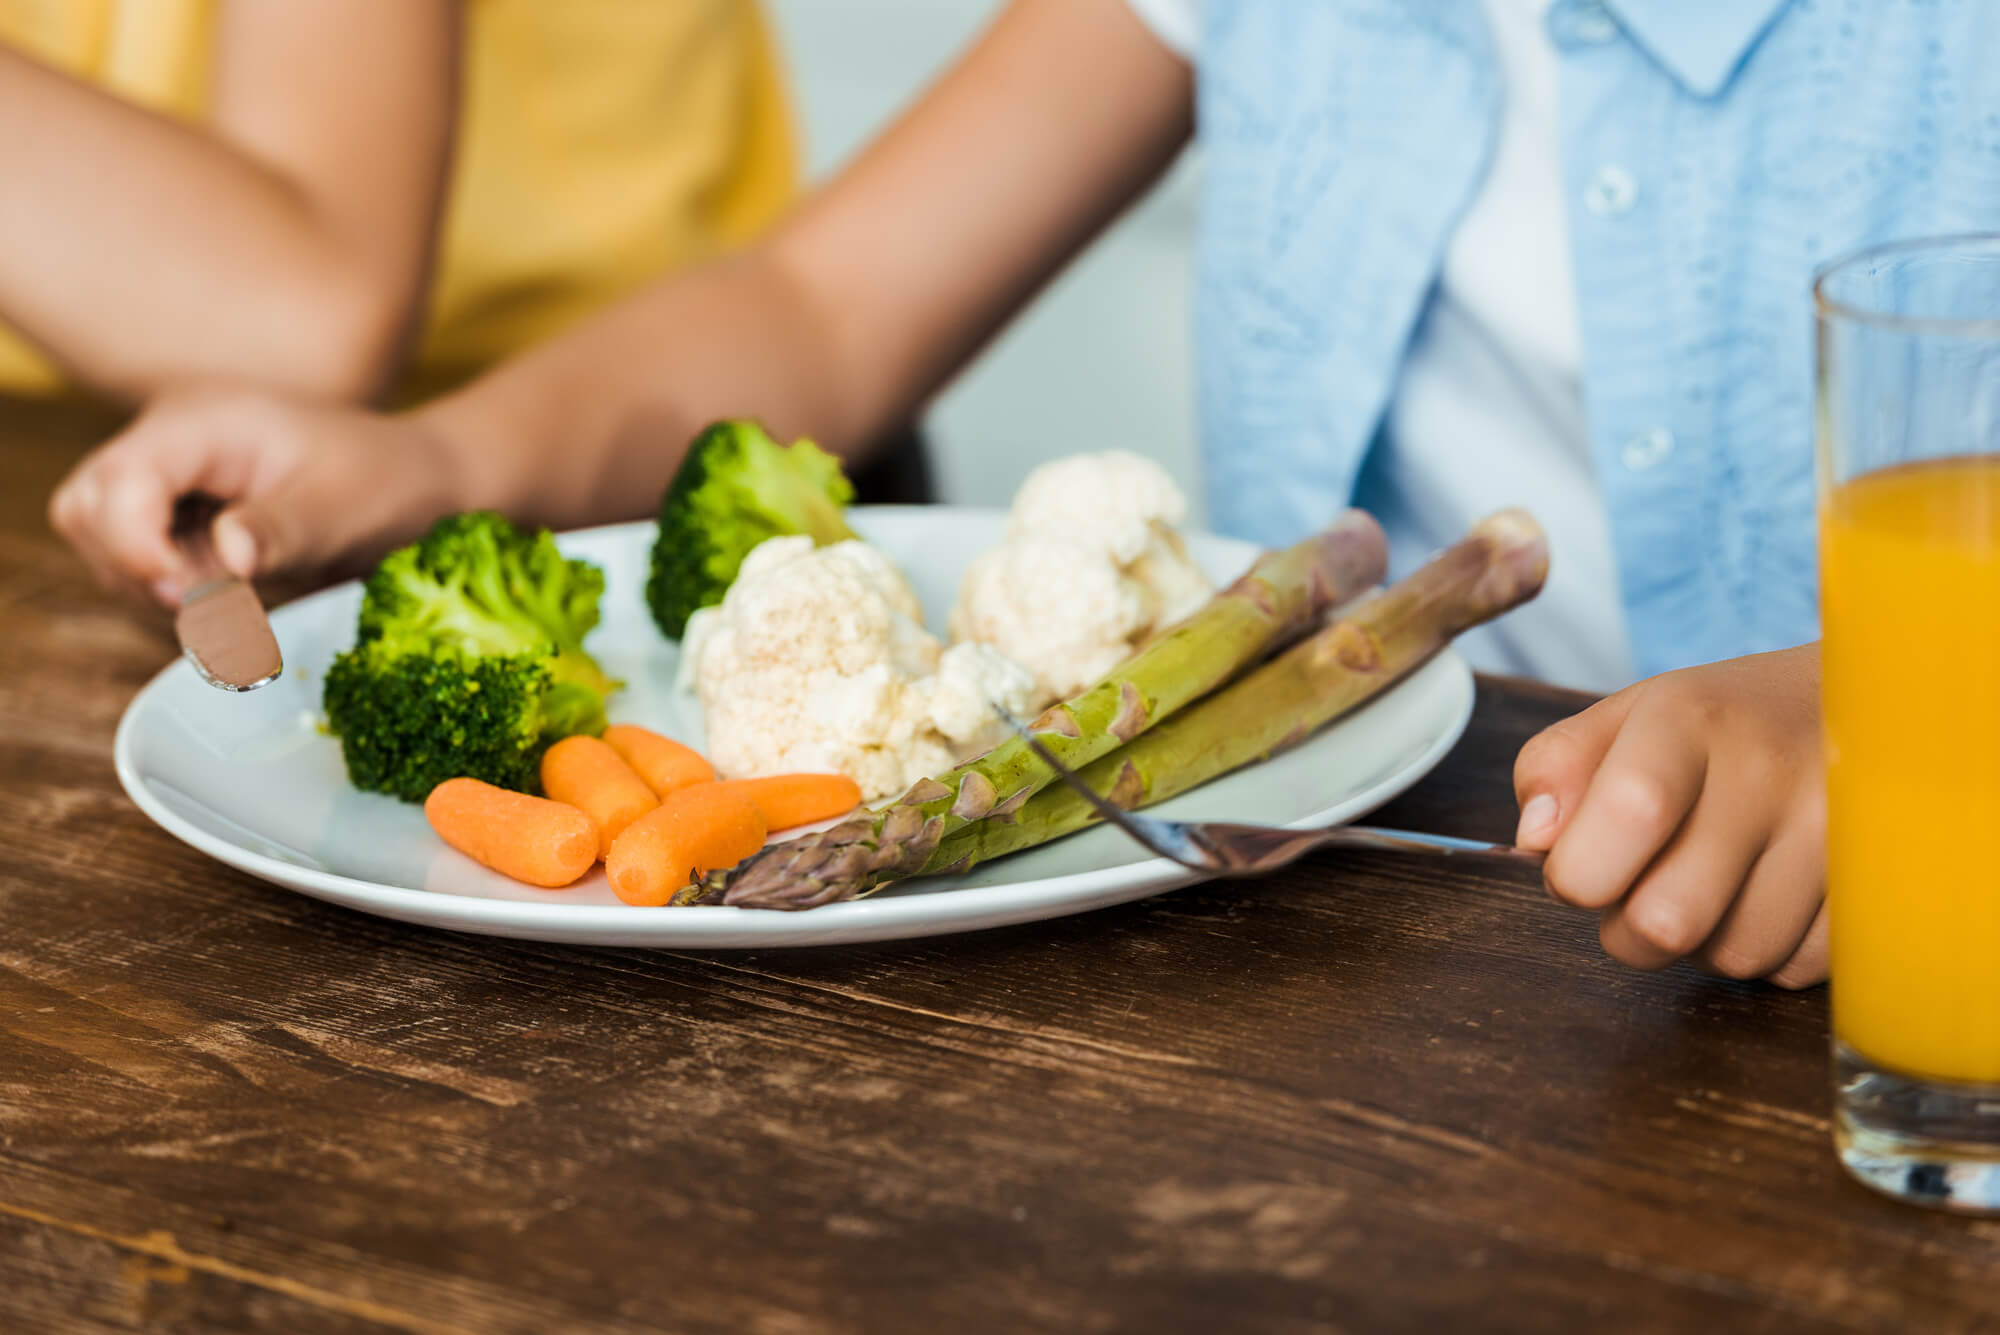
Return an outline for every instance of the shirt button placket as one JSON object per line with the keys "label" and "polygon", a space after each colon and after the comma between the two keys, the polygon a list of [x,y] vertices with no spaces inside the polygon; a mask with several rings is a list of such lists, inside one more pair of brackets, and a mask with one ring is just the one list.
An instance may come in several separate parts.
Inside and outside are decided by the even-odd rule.
{"label": "shirt button placket", "polygon": [[1600,217],[1616,217],[1629,212],[1637,201],[1638,185],[1631,173],[1623,167],[1615,164],[1607,164],[1598,168],[1591,176],[1584,189],[1584,205],[1591,213]]}
{"label": "shirt button placket", "polygon": [[1634,434],[1624,444],[1620,453],[1621,461],[1629,472],[1639,473],[1649,471],[1665,461],[1674,450],[1675,442],[1673,434],[1664,427],[1654,427]]}

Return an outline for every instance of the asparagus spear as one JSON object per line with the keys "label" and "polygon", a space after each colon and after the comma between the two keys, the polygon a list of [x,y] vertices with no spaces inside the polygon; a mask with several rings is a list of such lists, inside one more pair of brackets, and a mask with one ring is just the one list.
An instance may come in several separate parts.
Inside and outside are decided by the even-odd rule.
{"label": "asparagus spear", "polygon": [[[1270,651],[1306,632],[1330,610],[1380,581],[1386,564],[1386,543],[1378,524],[1363,512],[1350,509],[1325,531],[1288,549],[1266,554],[1242,578],[1091,688],[1043,713],[1031,727],[1062,763],[1078,768],[1110,752],[1209,692]],[[943,775],[917,784],[899,800],[813,836],[779,844],[675,900],[802,909],[859,895],[886,882],[919,873],[945,836],[989,815],[1010,816],[1053,779],[1053,773],[1020,739],[1011,737],[988,753]]]}
{"label": "asparagus spear", "polygon": [[[1547,573],[1547,543],[1537,522],[1520,510],[1506,510],[1481,521],[1466,539],[1265,666],[1079,772],[1088,785],[1127,809],[1162,801],[1295,743],[1423,663],[1457,634],[1535,596]],[[1067,785],[1040,792],[1013,819],[987,818],[944,839],[923,871],[959,873],[977,864],[1058,838],[1098,821],[1097,813]]]}

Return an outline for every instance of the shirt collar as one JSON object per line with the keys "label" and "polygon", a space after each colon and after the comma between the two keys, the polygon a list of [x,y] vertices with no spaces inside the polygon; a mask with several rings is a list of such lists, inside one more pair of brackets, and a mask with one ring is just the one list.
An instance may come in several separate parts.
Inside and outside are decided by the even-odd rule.
{"label": "shirt collar", "polygon": [[1603,0],[1631,36],[1694,95],[1705,97],[1720,93],[1791,0]]}

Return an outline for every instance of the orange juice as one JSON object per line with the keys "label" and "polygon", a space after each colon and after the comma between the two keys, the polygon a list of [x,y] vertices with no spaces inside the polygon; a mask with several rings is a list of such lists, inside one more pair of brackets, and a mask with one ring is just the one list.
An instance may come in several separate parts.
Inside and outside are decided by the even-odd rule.
{"label": "orange juice", "polygon": [[1832,491],[1822,521],[1823,700],[1828,769],[1828,868],[1835,1036],[1870,1062],[1910,1076],[2000,1085],[2000,457],[1978,456],[1915,463],[1861,475]]}

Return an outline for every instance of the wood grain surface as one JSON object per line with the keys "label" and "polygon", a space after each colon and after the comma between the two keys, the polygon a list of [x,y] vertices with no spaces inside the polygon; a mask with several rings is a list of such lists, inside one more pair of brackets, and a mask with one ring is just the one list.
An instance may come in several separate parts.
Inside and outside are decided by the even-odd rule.
{"label": "wood grain surface", "polygon": [[[319,904],[223,868],[150,826],[116,786],[109,749],[120,709],[174,651],[166,625],[99,595],[41,519],[47,489],[110,421],[72,408],[0,407],[0,1331],[816,1332],[985,1331],[2000,1331],[2000,1225],[1931,1215],[1876,1198],[1843,1178],[1828,1147],[1825,999],[1683,972],[1633,974],[1600,956],[1593,920],[1552,905],[1529,874],[1376,855],[1325,857],[1263,883],[1201,887],[1066,920],[936,940],[823,950],[709,955],[572,948],[430,932]],[[1578,702],[1546,689],[1489,680],[1462,746],[1385,820],[1487,838],[1511,833],[1510,761],[1519,742]]]}

